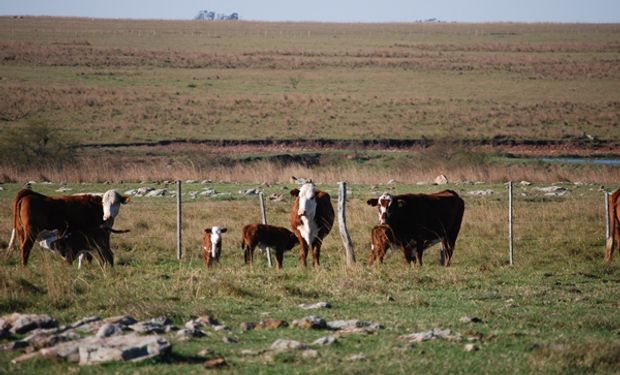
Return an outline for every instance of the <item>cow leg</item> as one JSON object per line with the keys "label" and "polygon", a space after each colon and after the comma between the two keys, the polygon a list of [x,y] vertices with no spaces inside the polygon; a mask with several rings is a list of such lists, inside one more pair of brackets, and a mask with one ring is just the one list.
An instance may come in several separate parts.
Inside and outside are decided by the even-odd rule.
{"label": "cow leg", "polygon": [[423,256],[424,246],[424,242],[422,241],[416,241],[416,257],[420,267],[423,265],[422,256]]}
{"label": "cow leg", "polygon": [[613,258],[613,252],[616,244],[620,253],[620,228],[617,228],[617,224],[615,218],[610,219],[610,238],[607,239],[606,244],[605,261],[609,263]]}
{"label": "cow leg", "polygon": [[300,241],[300,258],[299,256],[300,261],[304,267],[307,267],[307,259],[308,249],[309,245],[306,243],[305,239],[301,238]]}
{"label": "cow leg", "polygon": [[406,263],[413,266],[415,263],[415,257],[413,257],[413,250],[410,245],[406,244],[402,244],[401,247],[402,248]]}
{"label": "cow leg", "polygon": [[281,270],[283,266],[283,258],[284,252],[282,249],[276,248],[275,251],[276,262],[276,266],[278,270]]}
{"label": "cow leg", "polygon": [[313,266],[316,267],[320,267],[320,252],[321,246],[320,242],[313,244],[312,250],[313,262]]}
{"label": "cow leg", "polygon": [[34,244],[34,239],[30,236],[25,236],[25,237],[21,242],[21,252],[20,250],[22,261],[22,266],[26,266],[29,258],[30,252]]}

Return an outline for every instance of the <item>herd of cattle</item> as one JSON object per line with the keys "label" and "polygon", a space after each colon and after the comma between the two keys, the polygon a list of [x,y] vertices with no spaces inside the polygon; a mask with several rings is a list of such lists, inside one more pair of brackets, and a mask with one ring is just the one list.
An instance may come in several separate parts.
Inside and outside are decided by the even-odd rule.
{"label": "herd of cattle", "polygon": [[[113,266],[114,260],[110,245],[110,233],[126,233],[112,228],[121,205],[129,202],[129,197],[120,194],[114,190],[109,190],[101,196],[87,195],[49,197],[24,188],[18,192],[13,203],[13,229],[9,246],[9,252],[17,238],[22,265],[27,265],[31,249],[37,240],[41,246],[59,254],[69,263],[79,258],[80,266],[83,258],[92,259],[91,252],[95,253],[103,265]],[[378,208],[379,224],[371,229],[371,250],[368,263],[382,262],[389,247],[401,247],[406,263],[422,265],[422,257],[425,249],[437,243],[442,245],[442,263],[446,266],[450,266],[464,213],[464,201],[452,189],[429,194],[411,194],[393,195],[385,193],[378,198],[369,199],[366,204]],[[320,266],[320,251],[323,240],[331,231],[334,221],[334,212],[329,194],[316,188],[312,181],[290,191],[295,200],[291,212],[291,231],[286,228],[263,224],[250,224],[243,227],[241,246],[246,264],[252,262],[254,251],[257,247],[274,249],[278,269],[282,268],[283,254],[300,244],[300,261],[303,266],[307,266],[307,254],[311,251],[314,266]],[[223,234],[228,229],[215,226],[204,230],[203,243],[203,256],[207,268],[220,261]],[[619,248],[620,238],[620,188],[609,197],[610,208],[609,213],[611,239],[607,241],[605,259],[611,262],[613,250]]]}

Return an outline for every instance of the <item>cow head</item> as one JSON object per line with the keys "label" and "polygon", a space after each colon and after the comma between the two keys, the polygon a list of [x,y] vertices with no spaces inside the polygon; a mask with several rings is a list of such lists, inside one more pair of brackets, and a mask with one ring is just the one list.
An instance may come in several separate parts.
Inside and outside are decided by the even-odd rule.
{"label": "cow head", "polygon": [[128,203],[130,199],[128,196],[124,196],[120,194],[115,190],[109,190],[104,193],[102,198],[103,212],[103,220],[105,225],[111,228],[113,224],[115,217],[119,214],[120,205]]}
{"label": "cow head", "polygon": [[298,197],[299,201],[298,210],[297,214],[301,217],[302,216],[307,218],[311,220],[315,218],[317,204],[316,199],[316,186],[312,183],[306,183],[299,188],[301,189],[294,189],[290,192],[292,196]]}
{"label": "cow head", "polygon": [[389,209],[392,204],[394,200],[392,195],[388,193],[384,193],[378,198],[369,199],[367,202],[368,205],[373,206],[378,206],[378,213],[380,224],[386,224],[389,217]]}
{"label": "cow head", "polygon": [[227,228],[223,227],[223,228],[216,226],[211,227],[213,228],[207,228],[204,230],[205,234],[210,234],[211,244],[211,253],[212,257],[216,258],[216,253],[221,250],[221,238],[222,240],[221,234],[227,232]]}

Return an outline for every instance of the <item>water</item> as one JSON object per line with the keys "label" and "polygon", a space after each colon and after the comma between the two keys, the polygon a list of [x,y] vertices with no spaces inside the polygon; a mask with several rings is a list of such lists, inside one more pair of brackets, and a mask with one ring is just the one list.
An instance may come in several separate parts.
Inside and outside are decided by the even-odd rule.
{"label": "water", "polygon": [[620,166],[620,158],[607,158],[603,159],[591,158],[581,158],[573,157],[575,158],[563,157],[559,157],[557,158],[544,158],[540,159],[541,161],[551,163],[579,164],[595,164],[599,165]]}

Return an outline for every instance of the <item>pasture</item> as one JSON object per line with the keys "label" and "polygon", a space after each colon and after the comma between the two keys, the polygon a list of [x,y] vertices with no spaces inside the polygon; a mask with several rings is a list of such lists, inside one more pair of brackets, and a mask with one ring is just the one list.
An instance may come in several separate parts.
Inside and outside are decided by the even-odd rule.
{"label": "pasture", "polygon": [[[0,351],[0,373],[204,373],[202,350],[210,347],[230,364],[225,373],[584,373],[617,374],[620,370],[620,256],[604,265],[604,210],[601,186],[608,190],[619,188],[620,168],[612,165],[545,163],[537,158],[564,156],[618,158],[620,146],[620,26],[578,24],[345,24],[107,20],[36,17],[0,17],[0,249],[6,248],[11,228],[11,200],[26,181],[35,180],[34,190],[46,194],[101,192],[114,187],[122,192],[141,186],[174,189],[164,180],[210,180],[183,184],[183,259],[176,260],[175,197],[138,197],[122,208],[114,227],[132,232],[111,235],[116,267],[103,270],[95,263],[80,269],[35,246],[28,267],[20,267],[17,254],[0,258],[0,315],[16,312],[47,313],[67,324],[87,316],[130,314],[141,320],[166,315],[181,327],[188,319],[209,313],[232,329],[228,332],[210,331],[208,336],[185,342],[173,340],[172,355],[164,359],[83,367],[59,361],[41,360],[11,364],[17,353]],[[239,194],[240,190],[259,187],[266,195],[283,194],[282,201],[267,201],[267,222],[289,228],[291,175],[311,178],[337,202],[337,181],[349,182],[347,219],[357,258],[356,267],[346,268],[337,225],[324,241],[320,270],[297,265],[298,246],[284,256],[284,270],[270,269],[257,252],[252,270],[245,266],[239,244],[243,225],[261,221],[258,198]],[[401,252],[393,249],[382,266],[367,267],[371,227],[377,223],[376,211],[364,202],[379,193],[432,192],[444,188],[428,184],[439,174],[448,175],[449,184],[465,201],[465,213],[451,268],[439,267],[437,246],[426,251],[424,268],[405,266]],[[385,327],[369,335],[345,334],[335,345],[317,348],[319,358],[306,358],[296,352],[246,355],[245,350],[260,352],[282,337],[309,343],[330,332],[292,328],[243,332],[239,324],[270,318],[292,321],[313,314],[328,320],[359,319],[378,322]],[[207,271],[199,254],[203,228],[224,225],[222,264]],[[506,181],[530,180],[534,185],[515,185],[515,266],[508,266]],[[462,342],[438,340],[412,344],[400,336],[436,328],[449,329],[463,336]],[[554,184],[568,190],[565,196],[548,196],[536,189]],[[331,302],[332,309],[305,311],[299,303]],[[192,195],[208,187],[218,192],[213,196]],[[479,317],[480,323],[463,323],[461,317]],[[466,343],[473,343],[478,351],[464,351]],[[223,342],[229,335],[239,343]]]}
{"label": "pasture", "polygon": [[[89,315],[110,316],[129,313],[140,319],[166,315],[181,325],[192,317],[210,313],[232,329],[228,333],[210,332],[210,336],[186,342],[173,342],[173,355],[170,359],[137,364],[117,364],[80,368],[85,372],[147,372],[170,373],[204,371],[198,352],[208,347],[227,358],[230,373],[368,373],[456,372],[469,373],[617,373],[620,363],[618,303],[620,299],[618,255],[611,265],[603,265],[604,229],[602,195],[598,185],[563,184],[569,192],[565,197],[548,197],[535,189],[540,186],[515,186],[515,267],[508,266],[506,187],[502,184],[450,184],[466,201],[466,211],[451,268],[439,267],[437,246],[426,251],[424,267],[412,269],[404,264],[401,252],[393,250],[382,267],[367,267],[370,229],[377,219],[375,210],[364,203],[376,191],[408,192],[432,192],[440,187],[425,185],[349,185],[348,222],[358,261],[355,267],[347,270],[337,228],[326,238],[322,253],[322,269],[304,269],[297,264],[298,247],[285,255],[283,271],[270,270],[258,252],[253,269],[244,266],[239,243],[243,224],[260,221],[259,199],[238,194],[240,190],[258,186],[245,184],[183,184],[184,254],[182,261],[176,261],[175,197],[134,197],[130,204],[122,207],[114,227],[133,230],[129,234],[113,235],[112,246],[117,260],[114,269],[102,271],[95,263],[80,270],[66,264],[58,257],[36,246],[26,269],[20,266],[16,254],[0,262],[0,313],[19,311],[48,313],[67,323]],[[319,348],[319,359],[306,359],[293,352],[272,357],[242,354],[243,350],[266,350],[277,338],[287,338],[309,343],[327,334],[323,331],[284,328],[268,331],[240,331],[240,323],[272,318],[290,321],[314,314],[327,319],[361,319],[379,322],[386,327],[371,335],[346,335],[332,346]],[[203,227],[217,224],[230,228],[224,235],[221,266],[206,270],[199,252]],[[465,352],[463,343],[441,340],[410,344],[399,336],[434,328],[448,328],[466,337],[476,337],[477,352]],[[41,372],[66,373],[72,365],[42,360],[12,365],[13,352],[0,353],[3,370],[15,373]],[[293,183],[262,186],[266,195],[283,193],[286,198],[280,202],[267,202],[268,222],[287,227],[291,202],[287,194]],[[0,225],[3,249],[10,232],[10,202],[20,185],[4,183],[0,198],[3,215]],[[106,190],[108,185],[68,184],[71,193]],[[310,312],[297,308],[298,304],[329,301],[333,308]],[[191,191],[200,191],[207,186],[222,194],[211,198],[191,198]],[[58,184],[35,184],[35,190],[55,195]],[[329,192],[336,204],[337,185],[319,183],[319,187]],[[480,317],[481,323],[463,323],[459,319],[466,316]],[[468,193],[481,190],[493,190],[493,194],[482,198]],[[113,186],[121,191],[145,185],[125,184]],[[238,344],[223,343],[224,335],[238,338]],[[362,353],[366,359],[352,362],[350,356]]]}

